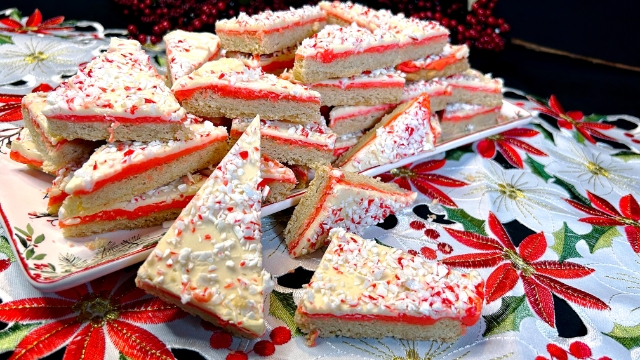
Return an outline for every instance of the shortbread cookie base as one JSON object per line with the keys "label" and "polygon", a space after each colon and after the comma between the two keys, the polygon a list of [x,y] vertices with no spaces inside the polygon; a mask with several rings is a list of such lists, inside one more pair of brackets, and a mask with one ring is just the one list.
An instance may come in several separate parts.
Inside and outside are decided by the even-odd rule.
{"label": "shortbread cookie base", "polygon": [[416,81],[423,80],[427,81],[436,78],[441,77],[445,77],[457,74],[465,71],[470,68],[470,66],[467,58],[462,60],[454,63],[447,66],[441,70],[434,70],[422,69],[418,71],[414,72],[405,73],[407,81]]}
{"label": "shortbread cookie base", "polygon": [[258,114],[262,120],[285,120],[297,123],[313,123],[318,121],[320,110],[320,104],[312,102],[299,102],[287,100],[272,101],[267,99],[246,100],[219,96],[213,91],[206,89],[199,89],[194,92],[192,96],[186,99],[182,102],[182,106],[186,109],[188,113],[206,118],[224,117],[231,118],[253,118]]}
{"label": "shortbread cookie base", "polygon": [[301,330],[306,333],[311,333],[317,330],[320,337],[330,337],[341,336],[353,338],[375,338],[394,337],[399,339],[414,340],[436,340],[446,342],[453,342],[466,332],[466,326],[460,322],[452,319],[441,319],[430,325],[419,325],[400,322],[393,322],[377,320],[367,321],[360,321],[344,320],[336,317],[314,318],[305,315],[297,311],[294,318],[296,323]]}
{"label": "shortbread cookie base", "polygon": [[496,93],[492,93],[483,91],[474,91],[461,88],[452,87],[451,103],[461,103],[474,104],[481,105],[487,107],[493,107],[500,106],[502,103],[503,97],[501,92]]}
{"label": "shortbread cookie base", "polygon": [[175,220],[179,215],[183,208],[177,209],[171,209],[155,212],[146,216],[135,219],[120,219],[104,221],[98,221],[64,227],[61,228],[63,236],[67,238],[85,237],[86,236],[121,230],[131,230],[156,226],[160,225],[165,221]]}
{"label": "shortbread cookie base", "polygon": [[97,122],[82,122],[58,120],[54,118],[48,118],[49,130],[52,136],[64,138],[70,140],[74,139],[118,141],[132,140],[146,142],[157,140],[185,139],[189,134],[188,130],[181,121],[168,121],[160,123],[136,124],[117,124],[111,121]]}
{"label": "shortbread cookie base", "polygon": [[229,150],[227,141],[221,141],[158,167],[153,168],[140,174],[129,177],[117,182],[110,183],[96,191],[85,195],[72,195],[66,198],[62,206],[67,217],[96,213],[107,206],[123,201],[127,201],[140,194],[166,184],[182,176],[207,167],[210,165],[219,163]]}
{"label": "shortbread cookie base", "polygon": [[270,189],[269,193],[265,199],[265,204],[275,203],[286,199],[290,195],[291,191],[295,188],[296,184],[292,183],[277,182],[273,182],[267,185]]}
{"label": "shortbread cookie base", "polygon": [[338,25],[342,27],[346,27],[350,26],[350,23],[349,22],[342,19],[331,14],[327,14],[327,24],[329,24],[334,25],[332,24]]}
{"label": "shortbread cookie base", "polygon": [[311,58],[296,58],[293,70],[293,75],[295,79],[304,83],[314,83],[326,79],[348,77],[358,75],[364,72],[393,66],[399,63],[398,58],[398,49],[377,53],[362,53],[354,54],[344,58],[337,59],[329,63],[324,63]]}
{"label": "shortbread cookie base", "polygon": [[443,38],[443,39],[426,43],[427,44],[409,44],[401,47],[398,54],[399,58],[397,63],[423,58],[428,56],[443,53],[444,47],[448,42],[448,38]]}
{"label": "shortbread cookie base", "polygon": [[473,117],[468,120],[446,121],[440,121],[441,130],[442,132],[441,136],[436,143],[442,143],[462,137],[497,125],[497,119],[498,113],[494,112],[485,114],[481,114]]}
{"label": "shortbread cookie base", "polygon": [[306,38],[310,37],[322,29],[326,23],[325,21],[319,21],[288,29],[281,31],[277,31],[267,34],[230,34],[223,32],[217,32],[221,42],[221,47],[229,51],[236,51],[254,54],[269,54],[296,45]]}
{"label": "shortbread cookie base", "polygon": [[312,86],[311,89],[321,94],[321,101],[323,106],[358,106],[363,105],[365,106],[383,104],[392,104],[400,102],[403,94],[403,86],[393,87],[374,87],[362,89],[342,89],[338,87],[320,86]]}
{"label": "shortbread cookie base", "polygon": [[[261,137],[261,152],[268,157],[276,160],[281,163],[291,165],[303,165],[313,167],[331,163],[333,156],[333,149],[321,149],[289,144],[281,142],[268,138]],[[239,137],[230,137],[229,143],[232,147],[239,138]]]}
{"label": "shortbread cookie base", "polygon": [[354,117],[347,119],[338,121],[334,124],[330,122],[329,127],[339,136],[358,131],[366,131],[374,126],[387,114],[393,110],[394,108],[372,112],[361,116]]}
{"label": "shortbread cookie base", "polygon": [[251,339],[255,339],[263,335],[261,334],[254,334],[247,331],[243,331],[236,325],[225,322],[191,302],[184,304],[181,302],[179,298],[166,292],[147,281],[141,281],[137,276],[136,281],[136,286],[151,295],[155,296],[168,303],[176,305],[185,311],[195,316],[197,316],[214,325],[221,328],[235,336]]}

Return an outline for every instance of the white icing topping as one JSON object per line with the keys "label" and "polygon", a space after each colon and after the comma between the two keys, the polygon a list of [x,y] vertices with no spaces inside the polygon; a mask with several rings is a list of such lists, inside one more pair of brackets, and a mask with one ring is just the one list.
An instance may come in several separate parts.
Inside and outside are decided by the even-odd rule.
{"label": "white icing topping", "polygon": [[292,183],[296,183],[297,180],[293,171],[276,160],[270,158],[265,155],[263,155],[261,159],[260,168],[260,172],[263,179],[277,180],[278,181]]}
{"label": "white icing topping", "polygon": [[450,87],[454,87],[458,86],[471,87],[478,91],[482,91],[482,90],[494,92],[501,92],[503,84],[503,80],[499,78],[492,78],[491,74],[485,74],[473,69],[469,69],[462,73],[450,76],[444,79]]}
{"label": "white icing topping", "polygon": [[290,10],[278,11],[263,11],[257,14],[250,16],[243,12],[236,17],[229,19],[225,19],[217,21],[215,26],[216,32],[223,31],[251,31],[270,30],[284,27],[293,26],[297,23],[306,22],[315,19],[324,20],[325,16],[318,6],[304,6],[297,9],[290,8]]}
{"label": "white icing topping", "polygon": [[134,50],[133,43],[127,42],[124,47],[119,45],[124,43],[119,40],[112,40],[114,45],[108,51],[95,58],[47,96],[48,105],[43,109],[43,114],[49,118],[64,115],[95,115],[104,116],[106,121],[110,121],[108,116],[114,116],[130,118],[145,117],[154,117],[169,121],[182,121],[186,116],[186,112],[179,104],[151,63],[149,56],[141,49]]}
{"label": "white icing topping", "polygon": [[360,53],[372,47],[398,44],[398,40],[395,36],[388,32],[378,30],[370,31],[353,24],[348,27],[342,27],[335,25],[327,25],[318,33],[309,38],[305,39],[297,49],[296,54],[305,57],[313,57],[317,54],[327,52],[334,53],[349,52]]}
{"label": "white icing topping", "polygon": [[420,80],[421,81],[406,82],[402,97],[401,102],[406,102],[413,99],[417,97],[423,93],[427,93],[430,97],[437,96],[446,96],[450,95],[447,83],[441,79],[433,79],[428,81]]}
{"label": "white icing topping", "polygon": [[217,55],[220,47],[220,40],[216,35],[209,33],[198,33],[188,32],[181,30],[175,30],[165,35],[164,39],[166,47],[167,59],[172,82],[174,82],[181,77],[189,74]]}
{"label": "white icing topping", "polygon": [[499,112],[502,106],[492,107],[488,107],[480,105],[461,103],[449,103],[446,107],[442,116],[443,121],[456,117],[462,117],[460,118],[471,117],[483,113],[492,112]]}
{"label": "white icing topping", "polygon": [[422,257],[409,254],[400,250],[380,245],[372,240],[363,239],[342,229],[335,229],[330,232],[331,242],[310,282],[305,288],[300,304],[302,311],[308,314],[355,315],[378,315],[397,316],[401,314],[418,317],[463,319],[469,316],[479,318],[483,301],[483,280],[475,270],[465,274],[454,270],[441,263],[428,261]]}
{"label": "white icing topping", "polygon": [[29,160],[37,162],[43,162],[43,158],[41,153],[37,150],[36,145],[28,129],[24,127],[20,132],[19,136],[11,142],[11,147],[10,151],[13,153],[17,153]]}
{"label": "white icing topping", "polygon": [[270,54],[266,54],[256,55],[248,53],[231,51],[225,51],[225,57],[230,58],[234,58],[242,61],[244,65],[250,68],[256,68],[265,67],[275,62],[281,62],[292,61],[295,57],[295,52],[298,46],[293,46],[275,52]]}

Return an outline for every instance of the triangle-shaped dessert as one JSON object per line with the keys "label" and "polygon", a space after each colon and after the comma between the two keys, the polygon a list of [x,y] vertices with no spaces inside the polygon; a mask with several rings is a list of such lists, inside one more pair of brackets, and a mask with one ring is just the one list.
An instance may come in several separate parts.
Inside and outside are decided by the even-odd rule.
{"label": "triangle-shaped dessert", "polygon": [[265,332],[264,311],[264,298],[273,285],[270,275],[262,268],[261,225],[261,210],[262,190],[258,188],[261,181],[260,168],[260,145],[259,118],[256,118],[173,224],[140,268],[136,280],[137,286],[154,295],[237,335],[249,338],[257,338]]}
{"label": "triangle-shaped dessert", "polygon": [[292,257],[296,257],[308,254],[324,246],[331,229],[341,227],[353,232],[360,233],[369,226],[382,222],[387,216],[413,203],[418,194],[403,189],[392,183],[384,183],[378,180],[362,175],[346,172],[327,166],[317,168],[315,176],[311,182],[307,191],[296,208],[284,232],[289,253]]}
{"label": "triangle-shaped dessert", "polygon": [[191,73],[207,62],[215,59],[218,55],[220,48],[220,41],[217,35],[204,32],[202,33],[188,32],[181,30],[176,30],[166,34],[163,38],[165,42],[167,59],[167,78],[170,84],[174,83],[178,79]]}
{"label": "triangle-shaped dessert", "polygon": [[137,41],[112,39],[109,50],[93,59],[76,74],[47,95],[47,104],[41,112],[47,117],[51,136],[67,139],[106,140],[126,140],[149,141],[164,139],[178,139],[186,136],[183,122],[188,116],[164,82],[164,78],[157,73],[148,56]]}
{"label": "triangle-shaped dessert", "polygon": [[438,121],[431,118],[430,105],[430,100],[427,94],[422,95],[397,107],[394,111],[387,115],[372,129],[363,136],[356,145],[338,159],[336,165],[345,171],[358,172],[377,166],[395,162],[410,156],[433,149],[440,131]]}
{"label": "triangle-shaped dessert", "polygon": [[389,336],[412,340],[436,340],[452,342],[465,333],[467,327],[473,326],[480,319],[484,300],[484,281],[476,271],[461,273],[443,264],[427,260],[423,257],[378,244],[373,240],[363,239],[342,229],[333,229],[330,234],[331,242],[310,282],[305,288],[295,316],[296,322],[302,331],[310,334],[311,340],[318,336],[324,337],[341,336],[360,338],[366,337],[379,338]]}

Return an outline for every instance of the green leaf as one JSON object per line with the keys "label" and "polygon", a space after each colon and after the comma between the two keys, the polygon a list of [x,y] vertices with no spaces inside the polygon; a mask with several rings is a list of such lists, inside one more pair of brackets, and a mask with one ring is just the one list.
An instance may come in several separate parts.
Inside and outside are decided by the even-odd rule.
{"label": "green leaf", "polygon": [[43,260],[46,256],[47,255],[43,253],[32,257],[33,260]]}
{"label": "green leaf", "polygon": [[545,166],[535,160],[527,154],[526,153],[526,157],[524,161],[530,168],[532,173],[540,177],[545,180],[545,182],[554,177],[550,175],[544,169]]}
{"label": "green leaf", "polygon": [[391,247],[388,245],[383,243],[379,240],[377,238],[373,238],[374,241],[379,245],[386,247]]}
{"label": "green leaf", "polygon": [[28,232],[17,227],[13,228],[18,232],[26,237],[28,237],[31,235]]}
{"label": "green leaf", "polygon": [[16,233],[15,235],[19,240],[21,244],[25,249],[29,247],[29,245],[25,238],[21,236],[22,235]]}
{"label": "green leaf", "polygon": [[34,244],[38,244],[42,243],[45,239],[45,238],[44,234],[40,234],[42,235],[38,235],[34,240]]}
{"label": "green leaf", "polygon": [[48,265],[51,270],[51,271],[56,272],[56,267],[51,263],[46,264]]}
{"label": "green leaf", "polygon": [[0,45],[5,44],[12,44],[14,43],[11,37],[12,36],[1,34],[0,35]]}
{"label": "green leaf", "polygon": [[9,258],[10,262],[15,262],[16,258],[12,250],[8,240],[5,236],[0,236],[0,252],[3,253]]}
{"label": "green leaf", "polygon": [[165,67],[167,64],[167,62],[166,57],[158,54],[154,56],[155,61],[161,66]]}
{"label": "green leaf", "polygon": [[590,232],[584,235],[578,234],[569,228],[565,221],[562,228],[553,233],[555,242],[551,249],[555,251],[559,257],[559,263],[571,258],[582,258],[576,249],[576,244],[583,239],[586,242],[591,253],[603,248],[610,247],[613,238],[621,236],[620,232],[614,227],[610,226],[605,227],[601,226],[594,226]]}
{"label": "green leaf", "polygon": [[128,357],[121,353],[119,353],[119,360],[130,360],[132,359]]}
{"label": "green leaf", "polygon": [[582,134],[578,131],[576,131],[573,133],[574,137],[578,143],[583,144],[585,143],[585,139]]}
{"label": "green leaf", "polygon": [[4,330],[0,331],[0,353],[4,353],[6,352],[13,351],[19,342],[33,329],[41,325],[39,323],[35,323],[25,324],[15,323]]}
{"label": "green leaf", "polygon": [[612,331],[608,333],[602,333],[605,335],[613,339],[622,345],[629,350],[635,348],[640,347],[640,324],[633,326],[625,326],[615,323]]}
{"label": "green leaf", "polygon": [[541,133],[545,139],[549,141],[555,145],[555,142],[552,134],[544,127],[538,124],[533,124],[533,127]]}
{"label": "green leaf", "polygon": [[34,248],[29,248],[25,253],[25,258],[28,260],[30,260],[33,256],[35,252]]}
{"label": "green leaf", "polygon": [[30,223],[28,223],[27,226],[27,231],[29,235],[29,236],[33,236],[34,232],[34,230]]}
{"label": "green leaf", "polygon": [[501,305],[497,312],[489,315],[483,316],[486,323],[486,328],[483,336],[495,335],[510,331],[519,331],[519,326],[524,319],[528,317],[533,317],[533,314],[526,301],[525,295],[519,296],[504,296],[501,300]]}
{"label": "green leaf", "polygon": [[464,155],[468,153],[472,153],[473,151],[471,146],[463,146],[465,147],[460,147],[446,152],[445,159],[459,161],[462,157]]}
{"label": "green leaf", "polygon": [[473,232],[482,235],[487,235],[485,231],[485,221],[480,219],[475,218],[468,214],[465,210],[461,209],[444,207],[447,214],[447,218],[452,221],[460,223],[466,231]]}
{"label": "green leaf", "polygon": [[607,117],[606,115],[592,114],[587,116],[586,115],[583,119],[583,122],[601,122],[601,121],[606,119]]}
{"label": "green leaf", "polygon": [[21,13],[17,8],[12,8],[10,14],[9,13],[9,18],[10,18],[19,22],[20,22],[22,18],[22,14]]}
{"label": "green leaf", "polygon": [[293,295],[290,293],[286,293],[273,290],[270,295],[270,306],[269,313],[273,316],[283,321],[291,331],[293,336],[302,336],[303,334],[297,326],[294,320],[295,311],[297,307],[293,299]]}
{"label": "green leaf", "polygon": [[554,179],[554,183],[560,186],[566,190],[568,192],[571,199],[582,203],[586,205],[591,205],[591,203],[589,199],[581,194],[573,185],[559,178],[555,177]]}
{"label": "green leaf", "polygon": [[640,154],[630,151],[621,151],[612,155],[613,156],[619,158],[624,161],[627,162],[632,161],[636,161],[640,160]]}

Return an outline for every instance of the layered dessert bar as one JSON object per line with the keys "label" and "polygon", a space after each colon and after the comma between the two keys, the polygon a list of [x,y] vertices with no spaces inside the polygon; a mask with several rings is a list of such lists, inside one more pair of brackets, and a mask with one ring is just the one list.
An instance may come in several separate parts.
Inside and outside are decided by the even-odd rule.
{"label": "layered dessert bar", "polygon": [[242,61],[245,66],[249,68],[261,68],[266,73],[277,75],[281,74],[284,71],[293,67],[297,46],[293,46],[275,52],[270,54],[253,54],[240,52],[228,51],[225,52],[225,57],[230,58],[234,58]]}
{"label": "layered dessert bar", "polygon": [[451,102],[451,90],[446,82],[441,79],[434,79],[427,81],[422,80],[416,81],[410,81],[406,82],[401,102],[403,103],[412,100],[425,93],[429,96],[432,113],[442,110],[446,107],[447,103]]}
{"label": "layered dessert bar", "polygon": [[38,150],[34,140],[27,128],[23,128],[20,132],[17,138],[11,141],[11,146],[9,155],[11,160],[27,165],[32,168],[43,171],[42,170],[44,159],[42,155]]}
{"label": "layered dessert bar", "polygon": [[135,284],[147,292],[179,307],[235,335],[254,339],[262,336],[266,329],[264,318],[264,298],[271,291],[273,284],[270,274],[264,271],[262,264],[261,227],[261,202],[263,194],[260,188],[260,141],[259,124],[256,119],[234,146],[173,224],[139,269]]}
{"label": "layered dessert bar", "polygon": [[260,69],[252,69],[245,67],[241,60],[225,58],[209,62],[191,74],[180,79],[174,83],[172,89],[176,97],[189,113],[206,118],[224,117],[233,118],[252,118],[259,114],[262,119],[273,120],[282,119],[299,123],[317,122],[320,109],[320,94],[305,87],[279,78],[271,74],[266,74]]}
{"label": "layered dessert bar", "polygon": [[359,131],[364,131],[369,129],[376,125],[383,117],[394,109],[398,105],[394,104],[386,104],[366,106],[337,106],[332,109],[329,114],[329,127],[338,135],[343,135]]}
{"label": "layered dessert bar", "polygon": [[359,140],[364,134],[362,131],[355,131],[357,132],[348,133],[337,137],[334,149],[334,161],[338,159],[342,155],[356,145]]}
{"label": "layered dessert bar", "polygon": [[456,45],[446,44],[442,53],[427,56],[416,60],[412,60],[401,63],[396,67],[398,70],[404,72],[408,81],[429,80],[440,77],[445,77],[464,72],[470,68],[468,60],[469,50],[466,45]]}
{"label": "layered dessert bar", "polygon": [[77,74],[73,76],[47,95],[47,105],[41,110],[47,119],[51,136],[67,139],[104,140],[114,141],[129,140],[145,141],[179,139],[184,137],[186,113],[151,63],[149,56],[142,50],[138,42],[130,40],[112,40],[112,45],[108,51],[95,58],[85,66],[80,68]]}
{"label": "layered dessert bar", "polygon": [[[310,166],[321,164],[327,164],[332,162],[336,136],[330,129],[323,125],[315,123],[307,124],[297,124],[288,122],[261,120],[261,136],[262,152],[269,157],[287,165],[294,164]],[[247,119],[234,119],[230,132],[230,142],[239,138],[251,121]]]}
{"label": "layered dessert bar", "polygon": [[263,11],[258,14],[250,16],[245,13],[241,13],[235,18],[220,20],[215,23],[216,34],[220,37],[223,49],[253,54],[270,54],[298,44],[304,39],[310,37],[324,27],[326,20],[326,15],[316,6],[303,6],[302,8],[283,11]]}
{"label": "layered dessert bar", "polygon": [[389,32],[377,30],[370,31],[353,24],[347,27],[342,27],[335,25],[328,25],[322,31],[303,41],[296,51],[295,62],[293,70],[293,75],[295,79],[304,83],[313,83],[327,79],[348,77],[361,74],[367,71],[395,66],[399,63],[398,58],[399,40]]}
{"label": "layered dessert bar", "polygon": [[363,239],[342,229],[333,229],[330,234],[330,244],[310,282],[306,285],[295,315],[295,321],[302,331],[310,334],[311,338],[341,336],[359,338],[381,338],[389,336],[401,339],[416,340],[433,340],[453,342],[480,320],[484,299],[484,281],[476,271],[461,273],[441,263],[428,261],[421,256],[378,244],[373,240]]}
{"label": "layered dessert bar", "polygon": [[438,142],[440,143],[455,139],[476,132],[498,125],[498,117],[502,106],[496,106],[490,107],[479,105],[456,103],[447,105],[440,118],[440,123],[442,135]]}
{"label": "layered dessert bar", "polygon": [[379,23],[375,24],[378,29],[389,32],[399,39],[399,44],[398,63],[417,59],[441,53],[449,40],[449,32],[445,27],[434,21],[423,21],[412,17],[406,18],[402,15],[397,15],[390,18],[382,17]]}
{"label": "layered dessert bar", "polygon": [[59,226],[64,237],[81,237],[119,230],[129,230],[157,226],[166,221],[175,220],[206,180],[206,177],[196,173],[181,177],[165,185],[138,195],[127,201],[122,201],[108,206],[93,213],[85,213],[75,216],[69,216],[63,208],[58,214],[59,218]]}
{"label": "layered dessert bar", "polygon": [[432,120],[428,95],[423,94],[418,97],[399,106],[392,112],[384,117],[375,127],[365,134],[353,148],[344,154],[336,161],[336,165],[345,171],[358,172],[377,166],[395,162],[410,156],[433,149],[439,132],[439,126],[437,120]]}
{"label": "layered dessert bar", "polygon": [[163,39],[166,47],[167,64],[167,77],[169,85],[173,84],[176,80],[191,73],[207,62],[217,58],[220,50],[220,41],[217,35],[204,32],[202,33],[188,32],[181,30],[174,30],[165,35]]}
{"label": "layered dessert bar", "polygon": [[336,1],[321,1],[318,5],[327,14],[327,23],[345,27],[355,23],[359,26],[371,30],[375,29],[375,25],[370,20],[378,15],[378,11],[357,3]]}
{"label": "layered dessert bar", "polygon": [[85,213],[90,214],[121,201],[127,201],[135,196],[168,183],[182,176],[217,163],[224,157],[228,148],[226,128],[215,127],[208,121],[203,124],[192,124],[189,129],[193,132],[189,140],[173,141],[134,142],[130,141],[109,143],[96,150],[82,167],[74,172],[74,176],[65,187],[65,191],[69,194],[62,206],[67,216],[72,217]]}
{"label": "layered dessert bar", "polygon": [[284,237],[287,244],[289,254],[293,257],[303,256],[323,247],[332,228],[342,227],[352,232],[360,233],[369,226],[382,222],[387,216],[413,203],[417,194],[403,189],[392,183],[384,183],[376,179],[361,175],[335,169],[330,166],[324,166],[317,169],[314,179],[296,207],[290,220],[284,232]]}
{"label": "layered dessert bar", "polygon": [[74,173],[81,165],[71,165],[57,171],[56,176],[51,185],[47,190],[47,212],[53,216],[57,216],[64,200],[70,195],[65,190],[66,186],[73,177]]}
{"label": "layered dessert bar", "polygon": [[451,103],[459,103],[474,104],[489,107],[501,106],[503,98],[502,94],[503,80],[498,78],[492,78],[491,75],[485,75],[476,70],[471,69],[462,73],[448,77],[445,79],[451,90]]}
{"label": "layered dessert bar", "polygon": [[296,187],[297,181],[296,177],[293,171],[275,160],[263,154],[260,165],[260,170],[262,181],[259,187],[268,187],[268,194],[263,202],[268,203],[273,203],[281,201],[287,198],[293,189]]}
{"label": "layered dessert bar", "polygon": [[331,79],[324,80],[307,85],[310,89],[318,92],[321,96],[322,105],[327,106],[392,104],[398,103],[402,97],[405,80],[400,73],[391,68],[366,71],[362,74],[345,78]]}
{"label": "layered dessert bar", "polygon": [[43,159],[43,166],[44,171],[54,174],[59,170],[71,164],[79,163],[83,163],[100,144],[98,142],[79,139],[69,140],[52,135],[49,129],[49,122],[42,112],[43,108],[47,105],[47,95],[44,93],[32,93],[26,95],[22,101],[22,110],[25,127],[29,130],[32,140]]}
{"label": "layered dessert bar", "polygon": [[313,178],[315,174],[315,170],[312,168],[305,165],[299,165],[293,164],[288,166],[293,172],[296,178],[297,182],[295,189],[306,189]]}

